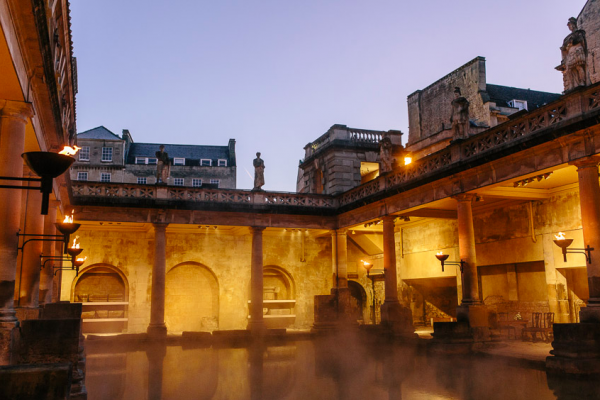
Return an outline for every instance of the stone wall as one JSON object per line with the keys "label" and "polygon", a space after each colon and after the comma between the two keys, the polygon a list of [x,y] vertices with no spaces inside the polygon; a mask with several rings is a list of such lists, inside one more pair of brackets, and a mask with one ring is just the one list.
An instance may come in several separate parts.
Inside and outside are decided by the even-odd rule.
{"label": "stone wall", "polygon": [[[586,31],[586,37],[588,48],[587,70],[589,78],[592,84],[600,81],[600,18],[597,17],[600,13],[600,0],[588,0],[578,17],[578,28]],[[558,52],[558,56],[560,57],[560,52]],[[567,30],[565,35],[568,34],[568,30]]]}
{"label": "stone wall", "polygon": [[[208,233],[167,229],[167,279],[166,320],[168,327],[174,331],[225,329],[246,329],[250,286],[251,236],[242,228],[234,233],[211,229]],[[92,267],[110,266],[121,272],[127,281],[129,291],[128,319],[127,332],[145,332],[149,322],[154,239],[152,230],[148,227],[140,227],[135,230],[115,230],[95,226],[88,228],[82,227],[78,232],[85,254],[89,257],[80,276]],[[307,328],[313,323],[314,296],[318,294],[328,294],[331,287],[331,236],[315,237],[303,232],[268,232],[264,233],[264,264],[266,270],[276,269],[284,272],[289,278],[291,286],[284,290],[296,300],[290,311],[296,315],[290,327]],[[72,271],[64,271],[63,288],[63,300],[71,300],[74,277]],[[305,251],[302,255],[302,235],[305,235]],[[286,311],[274,311],[275,315]]]}
{"label": "stone wall", "polygon": [[409,131],[408,146],[442,132],[443,130],[451,128],[450,116],[452,112],[451,103],[454,98],[454,87],[460,87],[462,95],[470,102],[470,118],[479,121],[487,121],[489,117],[489,112],[484,104],[479,92],[486,90],[485,58],[477,57],[424,89],[415,92],[408,96]]}

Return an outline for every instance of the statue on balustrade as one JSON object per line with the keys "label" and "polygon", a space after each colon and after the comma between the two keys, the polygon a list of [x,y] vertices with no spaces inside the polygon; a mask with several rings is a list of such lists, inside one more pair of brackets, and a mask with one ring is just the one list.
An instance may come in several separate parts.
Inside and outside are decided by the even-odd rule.
{"label": "statue on balustrade", "polygon": [[468,138],[469,116],[469,101],[461,95],[461,91],[459,87],[455,87],[454,94],[454,98],[451,103],[452,109],[451,120],[453,135],[453,140],[460,139],[464,139]]}
{"label": "statue on balustrade", "polygon": [[577,29],[577,19],[571,16],[567,25],[571,32],[564,40],[561,49],[562,60],[560,65],[556,69],[562,72],[565,92],[567,92],[581,86],[586,86],[587,82],[587,57],[588,51],[587,49],[586,34],[584,30]]}
{"label": "statue on balustrade", "polygon": [[265,184],[264,177],[264,171],[265,167],[264,162],[260,157],[262,153],[258,152],[256,154],[257,157],[253,160],[253,165],[255,169],[254,182],[254,186],[253,190],[262,190],[262,186]]}
{"label": "statue on balustrade", "polygon": [[393,156],[393,147],[391,139],[386,136],[379,142],[380,148],[380,161],[379,165],[380,175],[392,171],[395,160]]}
{"label": "statue on balustrade", "polygon": [[165,147],[166,146],[162,145],[158,148],[161,150],[155,153],[157,160],[156,184],[167,184],[167,180],[169,176],[170,169],[168,153],[164,151]]}

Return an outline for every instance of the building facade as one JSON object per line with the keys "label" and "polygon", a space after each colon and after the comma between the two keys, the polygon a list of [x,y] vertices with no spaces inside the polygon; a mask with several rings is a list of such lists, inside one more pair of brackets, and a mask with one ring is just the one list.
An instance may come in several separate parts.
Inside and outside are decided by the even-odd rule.
{"label": "building facade", "polygon": [[[71,179],[79,181],[112,182],[135,184],[157,184],[158,161],[156,153],[160,151],[160,144],[136,143],[128,130],[123,130],[122,138],[101,126],[77,135],[77,142],[81,149],[76,162],[71,169]],[[184,145],[164,144],[164,150],[168,155],[167,176],[165,184],[175,186],[203,187],[235,189],[236,185],[236,169],[235,140],[231,138],[227,146]]]}

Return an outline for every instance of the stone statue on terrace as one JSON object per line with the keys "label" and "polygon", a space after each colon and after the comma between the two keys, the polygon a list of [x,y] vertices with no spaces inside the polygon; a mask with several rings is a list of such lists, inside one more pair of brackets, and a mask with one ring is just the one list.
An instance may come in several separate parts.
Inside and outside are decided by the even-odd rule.
{"label": "stone statue on terrace", "polygon": [[451,103],[452,107],[452,114],[450,120],[451,120],[453,135],[453,140],[460,139],[464,139],[468,138],[469,116],[469,101],[461,95],[461,91],[459,87],[455,87],[454,94],[454,98]]}
{"label": "stone statue on terrace", "polygon": [[170,170],[168,153],[164,151],[165,146],[161,145],[159,148],[160,150],[155,153],[157,160],[157,170],[156,174],[157,184],[166,184],[169,176]]}
{"label": "stone statue on terrace", "polygon": [[253,165],[255,169],[254,182],[254,186],[253,190],[262,190],[262,186],[265,184],[264,177],[264,171],[265,167],[264,162],[260,157],[262,153],[258,152],[256,154],[257,157],[253,160]]}
{"label": "stone statue on terrace", "polygon": [[581,86],[586,86],[587,82],[587,56],[588,52],[587,48],[586,35],[584,30],[577,29],[577,19],[571,16],[567,25],[571,32],[564,40],[561,49],[562,60],[560,65],[555,68],[563,73],[564,90],[567,92]]}
{"label": "stone statue on terrace", "polygon": [[379,142],[380,148],[380,161],[379,166],[380,174],[386,173],[392,171],[395,160],[393,156],[393,146],[390,138],[386,136]]}

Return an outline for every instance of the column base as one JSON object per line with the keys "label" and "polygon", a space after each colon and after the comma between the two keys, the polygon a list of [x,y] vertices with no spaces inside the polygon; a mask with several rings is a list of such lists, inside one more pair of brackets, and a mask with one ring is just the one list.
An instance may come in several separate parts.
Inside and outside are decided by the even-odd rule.
{"label": "column base", "polygon": [[4,322],[0,323],[0,365],[8,365],[13,364],[13,349],[15,348],[18,332],[18,328],[16,328],[16,321],[14,322]]}
{"label": "column base", "polygon": [[580,309],[579,318],[580,316],[580,322],[585,323],[583,322],[596,323],[600,323],[600,305],[594,305],[590,306],[588,303],[588,306]]}
{"label": "column base", "polygon": [[434,327],[433,339],[428,344],[428,350],[437,354],[465,354],[470,353],[474,343],[474,340],[472,330],[467,321],[461,321],[457,322],[434,322],[433,329]]}
{"label": "column base", "polygon": [[253,322],[251,319],[248,323],[248,327],[246,328],[252,333],[250,334],[254,337],[264,336],[266,333],[266,327],[263,320]]}
{"label": "column base", "polygon": [[150,325],[147,329],[147,333],[150,338],[158,339],[167,337],[167,330],[166,325],[162,324],[163,325]]}
{"label": "column base", "polygon": [[546,358],[546,368],[549,373],[555,373],[581,375],[591,375],[600,374],[600,323],[584,323],[554,324],[553,329],[554,339],[552,343],[553,349],[549,352],[553,355]]}
{"label": "column base", "polygon": [[413,324],[412,313],[410,309],[401,305],[398,301],[394,302],[385,302],[380,306],[381,314],[381,325],[389,329],[397,336],[404,336],[412,338],[416,336]]}
{"label": "column base", "polygon": [[470,327],[471,332],[474,341],[490,341],[491,337],[489,327],[489,313],[487,308],[488,307],[480,303],[464,303],[457,307],[457,322],[466,322]]}

